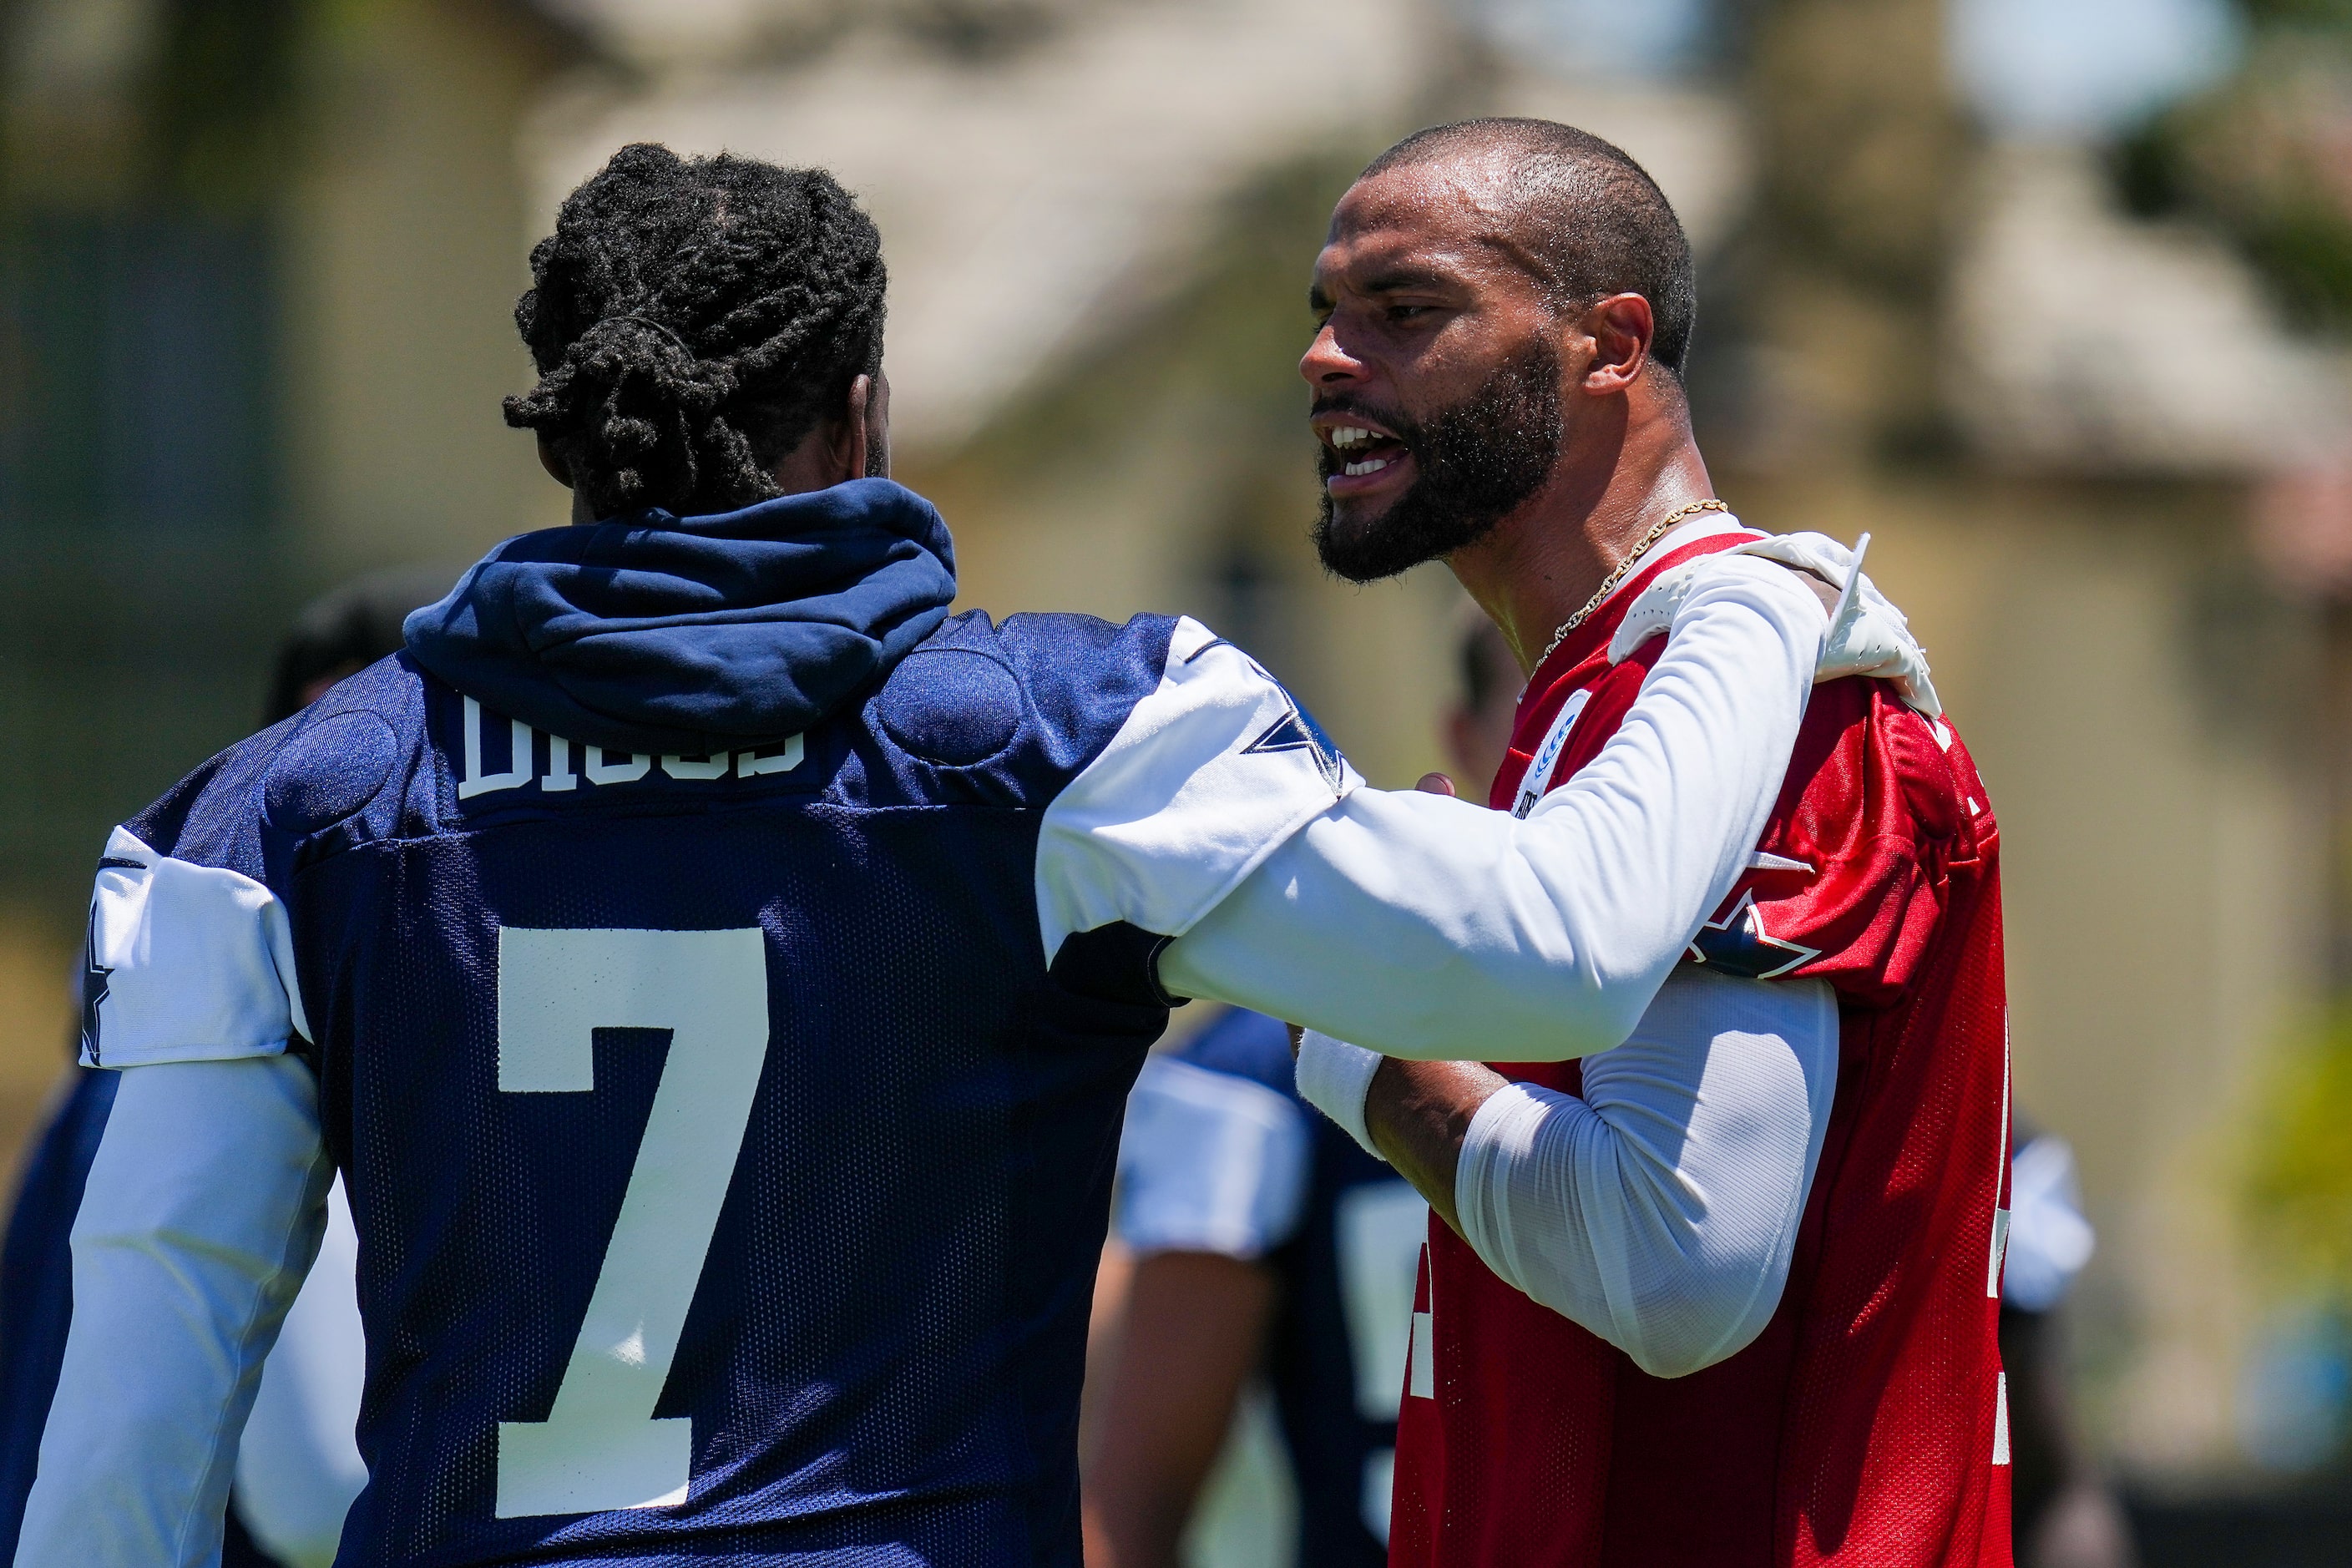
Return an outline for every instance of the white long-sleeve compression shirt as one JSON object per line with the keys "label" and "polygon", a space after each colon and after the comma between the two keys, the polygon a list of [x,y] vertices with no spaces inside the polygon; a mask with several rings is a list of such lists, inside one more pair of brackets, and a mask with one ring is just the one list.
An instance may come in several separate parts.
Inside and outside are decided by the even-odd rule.
{"label": "white long-sleeve compression shirt", "polygon": [[1500,1279],[1617,1346],[1654,1376],[1683,1376],[1725,1359],[1751,1342],[1778,1309],[1831,1110],[1838,1057],[1838,1006],[1825,982],[1759,982],[1685,968],[1671,977],[1625,1043],[1583,1060],[1580,1097],[1513,1082],[1482,1103],[1465,1135],[1454,1186],[1463,1237]]}
{"label": "white long-sleeve compression shirt", "polygon": [[1826,617],[1818,598],[1788,569],[1746,557],[1717,557],[1676,613],[1669,642],[1624,721],[1597,758],[1520,819],[1460,800],[1414,792],[1354,791],[1283,842],[1239,887],[1164,951],[1159,973],[1171,992],[1245,1005],[1392,1056],[1423,1059],[1558,1060],[1606,1049],[1627,1037],[1704,920],[1739,875],[1780,784],[1813,677]]}

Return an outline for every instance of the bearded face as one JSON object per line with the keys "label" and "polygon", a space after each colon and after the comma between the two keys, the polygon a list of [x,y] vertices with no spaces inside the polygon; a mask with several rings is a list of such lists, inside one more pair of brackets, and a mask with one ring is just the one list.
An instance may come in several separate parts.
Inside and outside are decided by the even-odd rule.
{"label": "bearded face", "polygon": [[1345,392],[1317,400],[1315,416],[1361,414],[1378,431],[1342,426],[1320,450],[1318,470],[1327,482],[1335,475],[1369,472],[1409,454],[1415,472],[1412,484],[1382,510],[1366,516],[1359,507],[1339,511],[1327,485],[1312,537],[1326,569],[1360,584],[1383,579],[1477,542],[1540,489],[1554,467],[1560,447],[1559,359],[1548,335],[1537,333],[1522,351],[1499,363],[1488,380],[1463,399],[1418,419]]}

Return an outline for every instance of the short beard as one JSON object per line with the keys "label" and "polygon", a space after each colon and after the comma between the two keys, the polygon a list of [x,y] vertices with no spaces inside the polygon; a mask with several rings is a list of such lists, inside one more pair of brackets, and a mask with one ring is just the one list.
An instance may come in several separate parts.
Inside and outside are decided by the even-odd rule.
{"label": "short beard", "polygon": [[[1384,579],[1478,542],[1542,487],[1555,465],[1560,447],[1559,361],[1554,345],[1540,334],[1523,352],[1502,363],[1486,383],[1460,403],[1418,423],[1342,396],[1318,404],[1317,412],[1357,411],[1377,419],[1412,454],[1419,473],[1410,489],[1380,515],[1340,531],[1327,486],[1312,539],[1325,568],[1358,584]],[[1324,447],[1318,471],[1327,480],[1339,466],[1333,452]]]}

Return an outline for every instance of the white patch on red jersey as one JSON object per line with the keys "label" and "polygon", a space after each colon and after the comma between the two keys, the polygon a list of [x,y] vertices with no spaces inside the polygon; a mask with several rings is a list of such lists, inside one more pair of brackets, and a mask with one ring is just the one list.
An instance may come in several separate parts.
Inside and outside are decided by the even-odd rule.
{"label": "white patch on red jersey", "polygon": [[1511,812],[1515,817],[1525,818],[1546,793],[1550,779],[1576,722],[1591,698],[1591,689],[1589,686],[1572,693],[1556,717],[1524,775]]}
{"label": "white patch on red jersey", "polygon": [[1748,868],[1757,870],[1796,871],[1811,876],[1815,873],[1815,868],[1809,862],[1760,850],[1751,851],[1748,863]]}
{"label": "white patch on red jersey", "polygon": [[2011,1464],[2010,1438],[2005,1373],[1997,1373],[1996,1416],[1991,1463],[1997,1467]]}
{"label": "white patch on red jersey", "polygon": [[1422,1248],[1421,1279],[1430,1285],[1431,1298],[1429,1310],[1416,1309],[1412,1315],[1407,1392],[1410,1397],[1434,1399],[1433,1351],[1433,1279],[1426,1243]]}

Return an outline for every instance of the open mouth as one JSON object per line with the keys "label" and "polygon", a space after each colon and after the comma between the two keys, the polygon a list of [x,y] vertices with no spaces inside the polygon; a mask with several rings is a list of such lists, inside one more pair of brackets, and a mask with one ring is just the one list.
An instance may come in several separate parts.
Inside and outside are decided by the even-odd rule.
{"label": "open mouth", "polygon": [[1388,492],[1399,486],[1411,484],[1413,453],[1411,445],[1354,410],[1332,410],[1314,417],[1313,427],[1324,448],[1323,471],[1326,494],[1334,500],[1351,500]]}
{"label": "open mouth", "polygon": [[1381,472],[1407,455],[1403,444],[1383,431],[1359,426],[1340,425],[1328,428],[1324,437],[1339,474],[1349,478],[1362,478]]}

